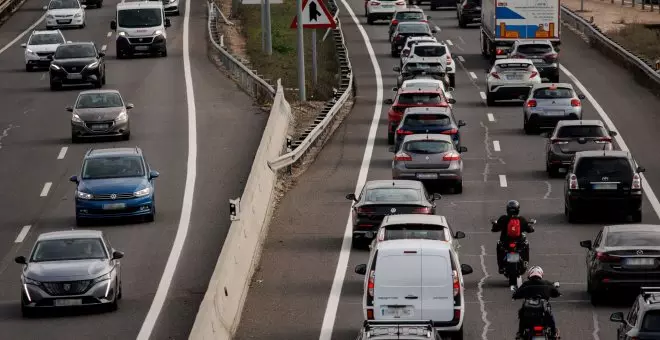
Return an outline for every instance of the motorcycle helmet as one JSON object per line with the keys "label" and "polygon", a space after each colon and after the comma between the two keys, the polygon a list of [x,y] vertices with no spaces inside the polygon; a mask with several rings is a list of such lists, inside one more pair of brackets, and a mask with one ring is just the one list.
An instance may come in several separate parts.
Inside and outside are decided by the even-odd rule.
{"label": "motorcycle helmet", "polygon": [[506,207],[506,211],[508,216],[515,216],[519,215],[520,209],[520,204],[518,201],[514,200],[510,200],[509,202],[508,200]]}
{"label": "motorcycle helmet", "polygon": [[543,269],[539,266],[532,266],[528,271],[528,279],[531,279],[532,277],[536,277],[540,279],[544,278],[543,277]]}

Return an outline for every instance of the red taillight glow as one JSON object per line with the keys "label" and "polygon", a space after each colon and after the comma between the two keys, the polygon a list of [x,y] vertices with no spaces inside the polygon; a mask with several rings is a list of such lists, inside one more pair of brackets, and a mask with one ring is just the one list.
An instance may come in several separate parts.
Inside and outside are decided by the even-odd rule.
{"label": "red taillight glow", "polygon": [[491,75],[491,76],[497,79],[500,79],[499,74],[497,72],[493,72],[489,74]]}
{"label": "red taillight glow", "polygon": [[374,313],[373,309],[367,309],[367,319],[370,320],[374,320]]}
{"label": "red taillight glow", "polygon": [[606,253],[600,252],[599,251],[596,255],[596,259],[600,261],[600,262],[609,263],[614,263],[622,261],[620,257],[612,256]]}
{"label": "red taillight glow", "polygon": [[471,9],[473,8],[472,4],[468,3],[464,5],[463,8],[464,9]]}
{"label": "red taillight glow", "polygon": [[454,312],[454,320],[460,320],[461,314],[461,313],[460,309],[455,309]]}
{"label": "red taillight glow", "polygon": [[366,208],[358,208],[356,209],[358,214],[365,214],[374,213],[375,211],[374,209]]}
{"label": "red taillight glow", "polygon": [[578,189],[578,183],[576,175],[572,174],[570,177],[569,182],[569,189],[576,190],[574,189]]}
{"label": "red taillight glow", "polygon": [[399,6],[405,5],[405,2],[404,1],[401,1],[394,3]]}
{"label": "red taillight glow", "polygon": [[641,190],[641,178],[639,174],[635,174],[633,177],[632,186],[630,187],[634,190]]}
{"label": "red taillight glow", "polygon": [[537,105],[537,101],[533,99],[529,99],[531,100],[528,100],[526,106],[529,107],[536,107]]}
{"label": "red taillight glow", "polygon": [[552,138],[551,141],[552,144],[560,144],[558,145],[568,144],[568,141],[563,140],[554,138]]}
{"label": "red taillight glow", "polygon": [[535,332],[542,332],[544,329],[544,327],[542,326],[534,326],[533,329]]}
{"label": "red taillight glow", "polygon": [[431,210],[431,209],[427,207],[422,207],[424,208],[415,208],[412,212],[415,214],[430,214]]}
{"label": "red taillight glow", "polygon": [[395,161],[412,161],[412,157],[409,155],[403,152],[399,152],[401,153],[397,153],[394,158]]}
{"label": "red taillight glow", "polygon": [[443,161],[457,161],[461,160],[461,158],[460,154],[454,152],[450,152],[443,156]]}
{"label": "red taillight glow", "polygon": [[516,54],[511,55],[511,58],[515,59],[518,58],[524,58],[524,56],[520,54],[514,53]]}
{"label": "red taillight glow", "polygon": [[402,135],[409,135],[414,134],[412,133],[414,132],[401,129],[398,129],[396,132],[397,134]]}
{"label": "red taillight glow", "polygon": [[375,271],[373,270],[371,270],[369,275],[368,284],[368,292],[369,296],[373,297],[374,296],[375,280]]}
{"label": "red taillight glow", "polygon": [[402,35],[397,35],[395,39],[398,40],[403,40],[405,37]]}
{"label": "red taillight glow", "polygon": [[502,49],[496,49],[496,54],[499,55],[504,55],[505,53],[506,52]]}
{"label": "red taillight glow", "polygon": [[453,294],[454,296],[458,296],[460,291],[460,284],[457,271],[455,270],[452,271],[453,283]]}
{"label": "red taillight glow", "polygon": [[458,129],[453,128],[453,129],[442,131],[441,134],[454,135],[458,133]]}
{"label": "red taillight glow", "polygon": [[394,19],[391,21],[391,25],[398,25],[398,20],[396,19]]}
{"label": "red taillight glow", "polygon": [[602,137],[597,139],[594,141],[598,144],[602,144],[611,143],[611,138],[609,137]]}
{"label": "red taillight glow", "polygon": [[558,56],[558,54],[556,53],[551,53],[545,56],[544,55],[544,59],[548,62],[555,62],[557,60]]}
{"label": "red taillight glow", "polygon": [[509,248],[515,249],[514,248],[516,247],[516,243],[511,243],[509,244]]}
{"label": "red taillight glow", "polygon": [[535,78],[538,74],[538,72],[534,71],[533,71],[530,76],[529,79]]}
{"label": "red taillight glow", "polygon": [[580,107],[581,105],[581,101],[578,99],[572,99],[571,102],[571,106],[574,107]]}
{"label": "red taillight glow", "polygon": [[452,63],[452,59],[450,55],[447,55],[446,60],[447,60],[446,63],[447,65],[451,65]]}

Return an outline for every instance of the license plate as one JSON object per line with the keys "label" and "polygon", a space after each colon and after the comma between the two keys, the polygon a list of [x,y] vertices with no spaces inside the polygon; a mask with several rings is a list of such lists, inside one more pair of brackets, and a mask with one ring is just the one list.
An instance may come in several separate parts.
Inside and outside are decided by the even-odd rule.
{"label": "license plate", "polygon": [[511,75],[507,76],[507,79],[510,80],[522,80],[522,75]]}
{"label": "license plate", "polygon": [[479,6],[475,8],[477,9],[475,10],[481,10],[481,7]]}
{"label": "license plate", "polygon": [[419,173],[418,175],[417,173],[417,178],[420,179],[436,179],[438,178],[438,174],[432,173]]}
{"label": "license plate", "polygon": [[67,79],[74,80],[78,80],[82,79],[82,75],[80,74],[67,74]]}
{"label": "license plate", "polygon": [[631,266],[652,266],[655,264],[655,260],[652,258],[627,258],[629,259],[625,259],[625,264]]}
{"label": "license plate", "polygon": [[82,305],[82,299],[55,299],[54,302],[55,306],[61,307],[68,306],[77,306]]}
{"label": "license plate", "polygon": [[560,173],[565,173],[567,172],[567,168],[559,168],[558,171]]}
{"label": "license plate", "polygon": [[116,210],[123,209],[127,206],[126,205],[125,203],[113,203],[111,204],[104,204],[103,207],[104,210]]}
{"label": "license plate", "polygon": [[413,308],[409,307],[384,307],[386,308],[381,308],[381,315],[385,317],[392,317],[396,318],[407,317],[412,317],[414,314]]}
{"label": "license plate", "polygon": [[563,116],[565,114],[564,110],[545,110],[545,113],[551,116]]}
{"label": "license plate", "polygon": [[374,236],[374,232],[366,232],[365,235],[366,238],[373,238]]}
{"label": "license plate", "polygon": [[506,261],[510,263],[520,262],[520,255],[517,253],[507,253],[506,257]]}
{"label": "license plate", "polygon": [[618,184],[616,183],[592,183],[592,188],[595,190],[615,190],[618,188]]}
{"label": "license plate", "polygon": [[94,124],[90,126],[92,128],[90,129],[99,130],[103,130],[108,129],[109,125],[107,124]]}
{"label": "license plate", "polygon": [[401,50],[403,47],[404,46],[398,46],[397,49]]}
{"label": "license plate", "polygon": [[545,61],[542,59],[531,59],[533,63],[542,63]]}
{"label": "license plate", "polygon": [[391,8],[395,6],[392,5],[382,5],[382,8]]}
{"label": "license plate", "polygon": [[57,23],[60,24],[67,24],[71,23],[72,20],[57,20]]}
{"label": "license plate", "polygon": [[149,46],[135,46],[135,50],[141,51],[145,51],[149,49]]}

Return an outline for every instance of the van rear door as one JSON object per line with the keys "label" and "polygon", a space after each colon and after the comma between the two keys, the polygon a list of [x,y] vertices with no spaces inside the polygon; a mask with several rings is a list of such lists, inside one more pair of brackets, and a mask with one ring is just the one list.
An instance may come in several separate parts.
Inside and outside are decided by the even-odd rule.
{"label": "van rear door", "polygon": [[382,254],[378,259],[378,264],[375,273],[374,285],[375,307],[374,316],[375,320],[420,320],[420,313],[421,289],[420,285],[421,275],[421,258],[420,253],[416,250],[411,251],[403,251],[399,254],[393,253]]}
{"label": "van rear door", "polygon": [[448,249],[442,249],[424,253],[421,257],[422,277],[421,315],[420,319],[427,320],[432,320],[436,322],[447,322],[452,320],[454,316],[454,309],[453,286],[452,269]]}

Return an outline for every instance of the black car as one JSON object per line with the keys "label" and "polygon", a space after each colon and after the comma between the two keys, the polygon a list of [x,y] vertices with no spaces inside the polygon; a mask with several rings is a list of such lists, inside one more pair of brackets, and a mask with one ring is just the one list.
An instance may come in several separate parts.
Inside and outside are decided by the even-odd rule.
{"label": "black car", "polygon": [[645,340],[660,339],[660,287],[642,287],[641,292],[635,302],[626,316],[621,312],[612,313],[609,320],[618,324],[617,335],[616,340],[626,340],[630,339]]}
{"label": "black car", "polygon": [[78,84],[91,84],[100,89],[106,82],[105,58],[105,52],[98,51],[94,43],[90,42],[84,42],[82,43],[68,43],[60,45],[56,50],[49,68],[50,84],[50,90],[59,90],[63,85]]}
{"label": "black car", "polygon": [[576,222],[586,211],[617,212],[631,216],[634,223],[642,222],[642,179],[640,174],[646,170],[642,167],[637,167],[630,153],[625,151],[582,151],[575,154],[574,162],[565,180],[565,214],[570,222]]}
{"label": "black car", "polygon": [[426,22],[405,22],[398,24],[391,37],[391,57],[398,57],[405,44],[408,37],[415,36],[427,36],[432,37],[437,32],[435,29],[431,29]]}
{"label": "black car", "polygon": [[603,150],[613,150],[612,137],[616,136],[616,132],[607,130],[603,122],[599,120],[561,120],[557,125],[552,133],[548,135],[548,140],[546,144],[546,171],[551,178],[566,171],[571,164],[575,153],[580,151]]}
{"label": "black car", "polygon": [[482,0],[463,0],[458,3],[457,8],[457,15],[458,23],[459,27],[464,28],[469,24],[481,22],[481,12]]}
{"label": "black car", "polygon": [[559,63],[558,56],[559,48],[554,46],[549,40],[516,40],[513,45],[509,54],[510,58],[515,58],[530,59],[538,71],[542,79],[547,79],[550,83],[555,83],[559,82]]}
{"label": "black car", "polygon": [[628,225],[612,225],[603,227],[594,240],[581,241],[580,245],[587,249],[586,257],[587,273],[587,287],[592,303],[597,304],[601,302],[613,292],[627,290],[637,291],[644,286],[660,286],[660,225],[634,224]]}
{"label": "black car", "polygon": [[387,215],[400,214],[435,214],[436,206],[434,202],[442,197],[438,194],[429,195],[421,181],[403,180],[373,180],[366,183],[358,197],[353,194],[348,194],[346,198],[355,202],[352,209],[353,237],[353,244],[357,247],[361,245],[360,241],[370,242],[374,237],[382,221]]}
{"label": "black car", "polygon": [[424,15],[423,9],[417,8],[407,8],[405,9],[396,11],[389,25],[388,32],[388,36],[391,37],[398,24],[404,22],[427,22],[430,17]]}

